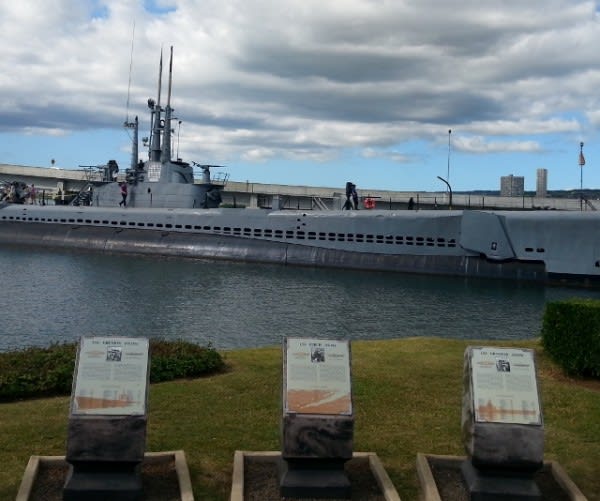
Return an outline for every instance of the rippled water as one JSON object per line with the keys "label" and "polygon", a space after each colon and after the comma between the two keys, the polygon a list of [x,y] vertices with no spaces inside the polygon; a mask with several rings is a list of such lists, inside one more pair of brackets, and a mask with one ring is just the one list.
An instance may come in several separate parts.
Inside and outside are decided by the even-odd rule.
{"label": "rippled water", "polygon": [[202,343],[210,342],[219,349],[279,345],[283,336],[315,336],[357,339],[383,339],[416,336],[431,336],[474,339],[524,339],[538,336],[546,301],[577,296],[600,297],[600,292],[499,281],[433,277],[388,273],[300,268],[269,265],[166,259],[31,249],[1,248],[0,253],[2,291],[0,295],[0,352],[33,345],[45,346],[53,342],[72,341],[83,335],[123,335],[188,339]]}

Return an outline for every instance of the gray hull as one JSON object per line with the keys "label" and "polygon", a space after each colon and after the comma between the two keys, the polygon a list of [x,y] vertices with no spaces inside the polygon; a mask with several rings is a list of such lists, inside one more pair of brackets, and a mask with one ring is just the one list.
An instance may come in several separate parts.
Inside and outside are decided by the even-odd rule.
{"label": "gray hull", "polygon": [[528,280],[543,280],[547,279],[544,266],[539,263],[525,267],[516,263],[492,263],[477,256],[452,256],[396,254],[373,254],[305,246],[280,242],[272,242],[224,236],[124,229],[110,229],[96,227],[32,224],[25,226],[17,224],[0,225],[0,243],[64,248],[83,249],[113,253],[128,253],[169,257],[202,258],[291,265],[449,275],[459,275]]}
{"label": "gray hull", "polygon": [[566,213],[447,211],[360,211],[298,212],[231,209],[191,210],[128,209],[124,210],[95,208],[8,206],[0,210],[0,244],[29,245],[84,249],[105,252],[216,259],[309,266],[479,277],[548,282],[556,281],[596,287],[600,271],[600,218],[591,213]]}

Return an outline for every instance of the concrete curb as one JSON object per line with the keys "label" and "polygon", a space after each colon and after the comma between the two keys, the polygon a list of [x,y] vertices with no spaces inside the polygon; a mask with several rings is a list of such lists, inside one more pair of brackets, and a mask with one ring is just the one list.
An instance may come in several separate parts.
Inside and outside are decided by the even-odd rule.
{"label": "concrete curb", "polygon": [[[424,501],[442,501],[429,464],[428,458],[434,459],[442,464],[455,465],[465,460],[466,456],[435,455],[430,454],[417,453],[416,466],[421,489],[421,499]],[[544,461],[545,466],[549,466],[556,482],[560,485],[567,494],[571,501],[587,501],[587,499],[571,479],[559,463],[552,461]]]}
{"label": "concrete curb", "polygon": [[[185,454],[181,449],[176,451],[154,452],[147,452],[144,456],[144,461],[149,463],[158,462],[170,456],[174,458],[177,477],[179,485],[181,501],[194,501],[193,491]],[[50,465],[52,464],[57,465],[65,464],[65,456],[31,456],[26,467],[20,487],[15,501],[29,501],[36,477],[40,467],[44,463]]]}
{"label": "concrete curb", "polygon": [[[232,478],[232,485],[230,501],[244,501],[244,458],[249,457],[256,461],[268,462],[272,462],[280,458],[281,454],[279,451],[242,451],[236,450],[234,456],[234,466]],[[371,470],[386,501],[401,501],[401,500],[383,465],[376,454],[371,452],[355,452],[352,458],[364,458],[368,459]]]}

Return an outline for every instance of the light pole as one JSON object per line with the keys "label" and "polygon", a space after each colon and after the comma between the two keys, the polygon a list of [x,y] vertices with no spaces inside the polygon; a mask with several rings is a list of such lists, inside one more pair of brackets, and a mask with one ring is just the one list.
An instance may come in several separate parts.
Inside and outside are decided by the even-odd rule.
{"label": "light pole", "polygon": [[451,136],[451,129],[449,129],[448,132],[448,150],[447,169],[447,178],[446,178],[449,182],[450,178],[450,151],[451,144],[450,140]]}
{"label": "light pole", "polygon": [[580,153],[579,157],[580,175],[580,209],[582,212],[583,208],[583,181],[582,183],[583,175],[583,167],[585,164],[585,159],[582,151],[584,144],[583,142],[580,142]]}
{"label": "light pole", "polygon": [[179,154],[180,134],[180,130],[182,122],[182,120],[179,120],[178,122],[177,141],[177,160],[180,161]]}
{"label": "light pole", "polygon": [[449,192],[449,210],[452,210],[452,190],[450,185],[448,181],[445,179],[439,176],[436,177],[446,184]]}

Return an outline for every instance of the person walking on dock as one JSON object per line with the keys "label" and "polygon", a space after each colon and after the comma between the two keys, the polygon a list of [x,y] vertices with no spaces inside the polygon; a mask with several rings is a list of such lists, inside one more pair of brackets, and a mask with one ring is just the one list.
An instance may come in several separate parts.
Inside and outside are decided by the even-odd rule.
{"label": "person walking on dock", "polygon": [[119,202],[119,206],[123,206],[126,207],[126,202],[128,193],[127,189],[127,185],[126,182],[122,182],[120,186],[120,190],[122,198],[121,202]]}

